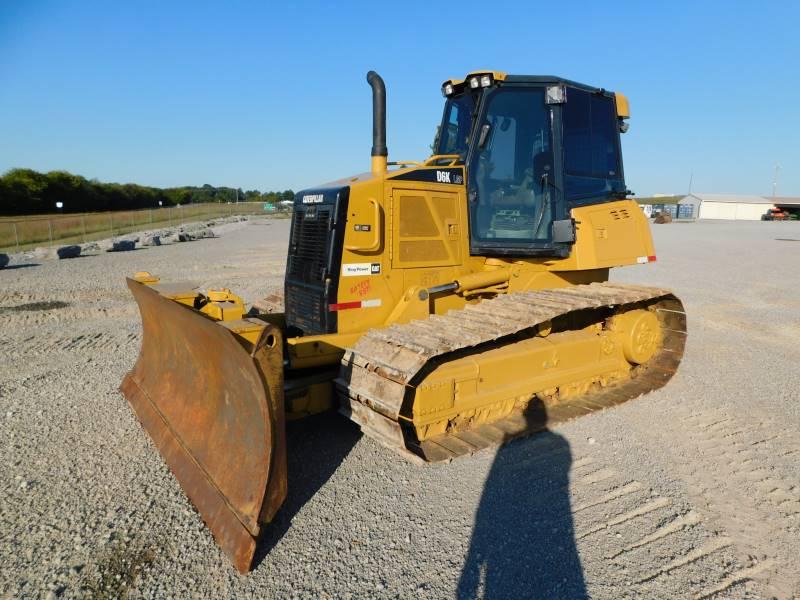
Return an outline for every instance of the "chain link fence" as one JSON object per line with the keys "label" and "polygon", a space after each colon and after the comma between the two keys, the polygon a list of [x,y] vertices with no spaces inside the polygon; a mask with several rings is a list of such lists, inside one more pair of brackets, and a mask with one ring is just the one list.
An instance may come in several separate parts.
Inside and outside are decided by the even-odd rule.
{"label": "chain link fence", "polygon": [[13,252],[44,245],[79,243],[118,236],[146,229],[172,227],[188,222],[241,215],[267,215],[282,216],[290,213],[290,208],[258,202],[241,202],[228,204],[191,204],[140,210],[93,213],[27,216],[17,217],[0,217],[0,251]]}

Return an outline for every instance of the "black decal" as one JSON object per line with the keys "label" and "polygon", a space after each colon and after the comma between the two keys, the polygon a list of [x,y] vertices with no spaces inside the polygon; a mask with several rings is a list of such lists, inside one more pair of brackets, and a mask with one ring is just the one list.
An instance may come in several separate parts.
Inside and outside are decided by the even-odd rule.
{"label": "black decal", "polygon": [[416,169],[388,178],[395,180],[418,181],[423,182],[440,183],[454,185],[463,185],[464,181],[463,167],[449,167],[447,168],[422,168]]}

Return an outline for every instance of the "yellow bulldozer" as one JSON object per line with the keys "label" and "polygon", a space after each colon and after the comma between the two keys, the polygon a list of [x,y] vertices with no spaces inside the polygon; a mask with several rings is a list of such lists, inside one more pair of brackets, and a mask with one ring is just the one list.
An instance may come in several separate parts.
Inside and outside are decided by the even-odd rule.
{"label": "yellow bulldozer", "polygon": [[625,186],[619,133],[627,131],[629,112],[626,96],[556,77],[511,75],[484,70],[443,82],[444,111],[431,156],[422,162],[387,162],[385,85],[379,74],[367,74],[373,97],[372,170],[295,194],[283,296],[247,310],[241,298],[226,289],[200,290],[191,284],[165,283],[144,271],[127,280],[142,316],[143,338],[139,358],[120,388],[215,538],[240,572],[249,571],[259,535],[280,507],[287,494],[285,421],[333,409],[356,422],[367,436],[415,461],[447,461],[540,429],[546,425],[616,405],[664,385],[678,368],[687,334],[683,305],[669,290],[608,283],[610,267],[651,263],[656,257],[647,219]]}

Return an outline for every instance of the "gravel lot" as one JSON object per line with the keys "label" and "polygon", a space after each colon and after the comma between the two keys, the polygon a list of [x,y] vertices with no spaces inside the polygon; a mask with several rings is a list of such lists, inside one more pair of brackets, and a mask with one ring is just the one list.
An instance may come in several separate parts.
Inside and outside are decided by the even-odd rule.
{"label": "gravel lot", "polygon": [[613,280],[671,287],[684,301],[689,317],[689,342],[681,371],[664,389],[614,409],[559,426],[541,435],[446,465],[415,466],[383,449],[339,416],[327,415],[289,427],[289,500],[267,533],[257,568],[248,576],[238,576],[204,527],[116,388],[136,359],[140,338],[138,312],[124,285],[124,275],[146,269],[168,280],[190,279],[202,284],[231,287],[251,302],[281,286],[289,221],[275,220],[225,226],[219,238],[120,253],[16,265],[0,273],[0,592],[7,597],[67,596],[204,597],[515,597],[672,598],[680,597],[787,598],[800,594],[800,348],[800,223],[714,222],[654,226],[659,262],[614,272]]}

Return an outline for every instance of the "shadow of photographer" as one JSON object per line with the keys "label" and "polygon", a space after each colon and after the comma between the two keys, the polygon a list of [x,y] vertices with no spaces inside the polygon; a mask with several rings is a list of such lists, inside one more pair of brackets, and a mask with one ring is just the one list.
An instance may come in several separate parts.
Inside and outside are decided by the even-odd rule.
{"label": "shadow of photographer", "polygon": [[561,598],[578,599],[587,597],[581,564],[575,542],[568,481],[572,458],[569,444],[562,436],[547,429],[547,414],[543,403],[535,398],[526,411],[525,416],[530,430],[541,430],[532,438],[510,443],[499,449],[487,478],[476,515],[470,546],[457,589],[457,598]]}

